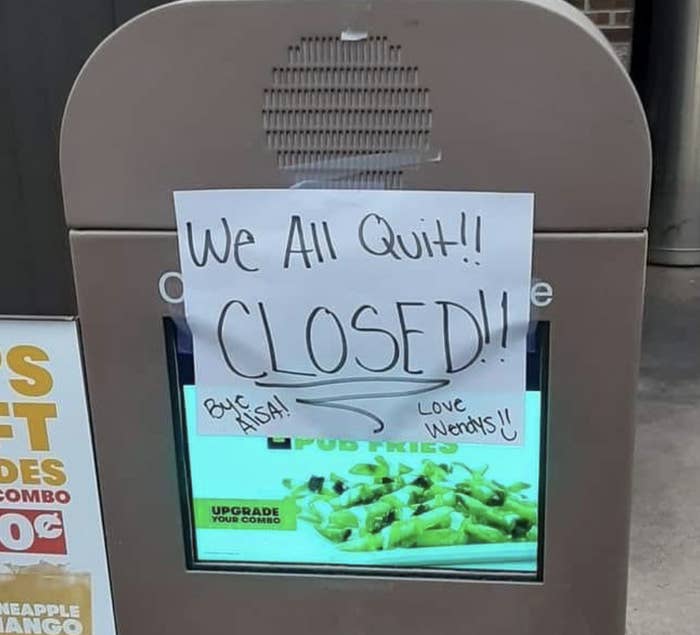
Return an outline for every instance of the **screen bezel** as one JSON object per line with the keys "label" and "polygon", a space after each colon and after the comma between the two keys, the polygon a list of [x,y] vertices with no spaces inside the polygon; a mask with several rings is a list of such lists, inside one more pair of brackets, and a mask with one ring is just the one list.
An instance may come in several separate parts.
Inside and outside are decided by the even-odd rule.
{"label": "screen bezel", "polygon": [[184,320],[179,327],[171,317],[165,317],[163,321],[170,393],[174,423],[173,427],[176,453],[178,482],[186,565],[188,570],[193,571],[318,575],[325,576],[362,576],[388,578],[481,580],[539,583],[544,582],[544,562],[547,459],[547,442],[549,422],[549,369],[550,323],[545,321],[533,323],[539,355],[540,429],[538,506],[538,534],[536,568],[535,572],[479,569],[457,569],[430,567],[400,567],[388,565],[376,566],[366,565],[244,561],[218,561],[197,559],[196,532],[191,484],[191,471],[186,424],[183,385],[194,382],[194,371],[185,372],[179,358],[177,342],[183,334]]}

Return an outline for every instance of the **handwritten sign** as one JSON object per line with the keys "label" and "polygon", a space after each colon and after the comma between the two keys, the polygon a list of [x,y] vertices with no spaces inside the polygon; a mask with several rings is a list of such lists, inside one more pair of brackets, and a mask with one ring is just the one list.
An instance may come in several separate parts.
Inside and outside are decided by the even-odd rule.
{"label": "handwritten sign", "polygon": [[201,434],[405,440],[445,440],[469,443],[520,444],[523,440],[525,373],[533,220],[532,194],[385,191],[303,190],[211,190],[174,193],[186,312],[194,343],[198,430]]}

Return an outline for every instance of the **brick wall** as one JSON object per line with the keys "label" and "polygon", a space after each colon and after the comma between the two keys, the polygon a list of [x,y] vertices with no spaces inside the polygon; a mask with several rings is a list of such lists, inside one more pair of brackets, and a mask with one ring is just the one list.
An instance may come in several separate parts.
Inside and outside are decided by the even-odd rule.
{"label": "brick wall", "polygon": [[631,54],[633,13],[635,0],[567,0],[573,5],[583,10],[593,22],[599,26],[611,42],[621,60],[628,68]]}

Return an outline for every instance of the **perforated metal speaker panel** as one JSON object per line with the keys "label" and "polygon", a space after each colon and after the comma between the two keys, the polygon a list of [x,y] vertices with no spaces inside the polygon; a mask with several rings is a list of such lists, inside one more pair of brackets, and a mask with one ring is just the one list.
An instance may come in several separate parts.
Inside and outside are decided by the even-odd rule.
{"label": "perforated metal speaker panel", "polygon": [[322,182],[325,187],[396,189],[401,187],[403,171],[406,165],[420,162],[419,157],[429,151],[432,120],[428,89],[419,85],[418,67],[403,64],[401,47],[390,43],[386,37],[369,37],[360,41],[345,41],[338,37],[308,37],[289,47],[287,66],[272,68],[272,87],[265,90],[262,117],[268,148],[275,152],[278,167],[291,173],[297,183]]}

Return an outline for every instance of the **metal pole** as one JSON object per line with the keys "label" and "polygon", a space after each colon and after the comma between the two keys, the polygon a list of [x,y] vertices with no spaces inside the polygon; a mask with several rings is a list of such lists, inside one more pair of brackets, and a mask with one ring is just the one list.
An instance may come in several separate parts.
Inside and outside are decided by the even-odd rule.
{"label": "metal pole", "polygon": [[651,129],[654,154],[654,171],[650,228],[650,245],[649,258],[652,263],[671,265],[700,265],[700,0],[652,0],[647,27],[647,50],[643,52],[646,61],[642,91]]}

